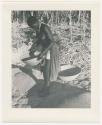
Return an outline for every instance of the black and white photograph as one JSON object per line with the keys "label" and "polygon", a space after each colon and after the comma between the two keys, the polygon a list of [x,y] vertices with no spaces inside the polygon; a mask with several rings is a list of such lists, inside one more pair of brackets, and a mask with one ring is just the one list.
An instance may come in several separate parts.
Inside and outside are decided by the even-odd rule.
{"label": "black and white photograph", "polygon": [[11,13],[11,40],[12,45],[11,49],[12,53],[12,62],[11,66],[12,76],[12,100],[11,107],[14,108],[91,108],[91,10],[12,10]]}

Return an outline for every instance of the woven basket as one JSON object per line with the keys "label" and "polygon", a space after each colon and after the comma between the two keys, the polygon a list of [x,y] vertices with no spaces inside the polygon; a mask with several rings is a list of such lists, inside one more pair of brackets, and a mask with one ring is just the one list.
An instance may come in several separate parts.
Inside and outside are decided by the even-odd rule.
{"label": "woven basket", "polygon": [[59,78],[64,81],[71,81],[77,78],[79,75],[81,71],[81,68],[78,67],[73,65],[62,65],[61,68],[61,70],[59,74]]}

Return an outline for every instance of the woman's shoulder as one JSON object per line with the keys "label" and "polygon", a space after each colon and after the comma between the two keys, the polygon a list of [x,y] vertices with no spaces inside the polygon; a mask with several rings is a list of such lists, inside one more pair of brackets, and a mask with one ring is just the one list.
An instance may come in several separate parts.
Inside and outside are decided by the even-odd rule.
{"label": "woman's shoulder", "polygon": [[50,30],[50,28],[47,24],[43,23],[41,25],[41,29],[46,30],[46,29]]}

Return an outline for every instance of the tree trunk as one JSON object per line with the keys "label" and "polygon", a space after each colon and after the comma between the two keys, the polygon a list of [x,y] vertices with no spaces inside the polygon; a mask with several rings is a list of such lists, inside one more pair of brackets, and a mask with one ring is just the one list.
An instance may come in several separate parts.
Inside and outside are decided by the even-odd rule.
{"label": "tree trunk", "polygon": [[72,42],[72,19],[71,10],[70,12],[70,34],[71,34],[70,38],[70,42]]}

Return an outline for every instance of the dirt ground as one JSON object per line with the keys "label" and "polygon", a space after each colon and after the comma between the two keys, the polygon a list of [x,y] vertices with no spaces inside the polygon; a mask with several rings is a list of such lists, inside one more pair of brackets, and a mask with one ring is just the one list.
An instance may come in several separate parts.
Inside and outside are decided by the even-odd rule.
{"label": "dirt ground", "polygon": [[[50,84],[50,91],[49,95],[48,95],[44,97],[40,97],[39,94],[40,91],[43,86],[44,83],[42,73],[41,75],[40,71],[33,69],[32,71],[32,69],[28,67],[25,68],[14,66],[13,65],[12,69],[13,88],[12,89],[12,106],[15,108],[90,108],[91,94],[90,92],[85,90],[81,88],[75,87],[77,86],[71,86],[69,83],[65,84],[61,81],[59,80]],[[26,96],[21,96],[24,95]]]}

